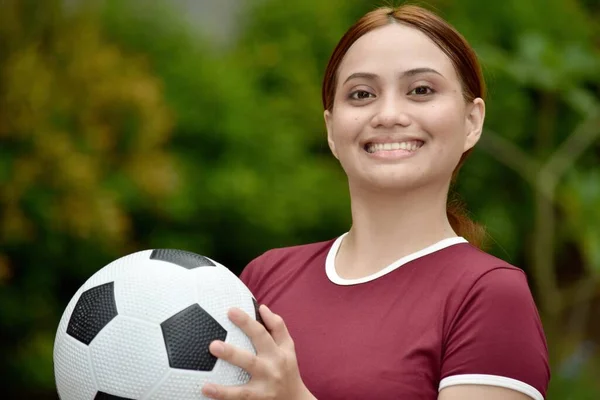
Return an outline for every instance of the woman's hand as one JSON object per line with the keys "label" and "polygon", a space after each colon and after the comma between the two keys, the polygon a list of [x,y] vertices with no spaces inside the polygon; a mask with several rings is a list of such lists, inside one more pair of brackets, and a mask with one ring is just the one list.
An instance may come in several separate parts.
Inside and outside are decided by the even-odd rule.
{"label": "woman's hand", "polygon": [[236,308],[229,310],[228,316],[232,322],[240,328],[251,339],[257,354],[255,355],[248,351],[220,341],[213,341],[209,347],[210,352],[217,357],[244,369],[252,376],[247,384],[236,386],[224,386],[212,384],[206,384],[202,389],[203,394],[211,399],[231,400],[235,399],[254,400],[273,400],[277,399],[298,400],[315,399],[302,382],[299,371],[293,341],[282,318],[268,309],[265,305],[261,305],[259,311],[265,326],[247,315],[244,311]]}

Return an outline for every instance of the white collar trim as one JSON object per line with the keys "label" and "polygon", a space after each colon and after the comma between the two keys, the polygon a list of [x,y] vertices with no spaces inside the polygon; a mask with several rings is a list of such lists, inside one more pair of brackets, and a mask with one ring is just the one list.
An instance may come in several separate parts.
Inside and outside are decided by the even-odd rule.
{"label": "white collar trim", "polygon": [[325,268],[327,276],[331,282],[340,285],[352,285],[364,283],[374,280],[395,270],[405,264],[416,259],[420,258],[451,246],[462,243],[468,243],[468,241],[462,237],[453,237],[444,239],[436,243],[418,251],[403,257],[377,272],[373,274],[359,278],[351,279],[345,279],[339,276],[335,268],[335,258],[343,239],[348,234],[346,232],[335,240],[327,255]]}

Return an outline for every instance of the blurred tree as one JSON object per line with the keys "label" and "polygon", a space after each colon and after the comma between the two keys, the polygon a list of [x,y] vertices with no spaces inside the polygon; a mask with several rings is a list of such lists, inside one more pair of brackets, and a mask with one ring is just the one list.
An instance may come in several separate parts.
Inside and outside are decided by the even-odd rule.
{"label": "blurred tree", "polygon": [[[461,190],[473,206],[474,213],[485,221],[496,241],[495,252],[527,270],[545,326],[555,378],[551,384],[550,398],[593,398],[600,395],[600,386],[591,376],[599,370],[598,344],[600,337],[600,327],[592,316],[599,311],[600,287],[599,237],[600,221],[597,216],[598,192],[598,156],[600,148],[600,45],[598,39],[597,6],[589,2],[550,0],[552,1],[511,1],[493,5],[466,0],[459,4],[441,1],[446,14],[475,45],[483,61],[491,91],[486,127],[480,147],[492,157],[485,158],[478,152],[468,173],[478,178],[465,177]],[[490,182],[496,187],[494,196],[478,197],[478,192],[490,189]],[[568,390],[573,386],[586,388],[577,393]],[[497,161],[504,168],[493,168]]]}
{"label": "blurred tree", "polygon": [[[160,229],[151,232],[139,229],[142,241],[162,246],[170,245],[212,255],[238,274],[250,259],[267,248],[334,236],[348,220],[344,178],[327,153],[322,115],[318,105],[320,69],[300,31],[287,39],[281,36],[273,47],[245,32],[241,43],[228,51],[212,48],[209,44],[193,39],[171,10],[155,3],[140,14],[133,5],[117,1],[108,1],[104,19],[113,39],[134,51],[146,54],[164,81],[167,100],[173,107],[177,122],[171,146],[183,166],[185,185],[180,196],[168,205],[172,214],[161,220]],[[137,227],[143,226],[147,216],[139,215]],[[243,24],[257,19],[244,16]],[[256,43],[245,49],[247,43]],[[157,36],[146,34],[153,31]]]}
{"label": "blurred tree", "polygon": [[71,281],[81,283],[105,261],[133,249],[129,210],[147,208],[159,213],[164,210],[164,202],[179,184],[174,162],[165,147],[171,131],[172,116],[163,98],[161,83],[152,73],[143,57],[126,53],[104,39],[99,23],[87,13],[67,12],[62,1],[50,0],[44,2],[9,0],[0,2],[0,332],[0,353],[11,363],[0,366],[0,374],[15,387],[52,387],[52,347],[57,321],[65,301],[73,294]]}
{"label": "blurred tree", "polygon": [[[476,35],[480,22],[466,16],[485,12],[477,2],[462,2],[463,8],[449,7],[448,14],[462,30],[473,33],[473,39],[484,62],[491,86],[491,96],[487,127],[481,147],[524,181],[508,186],[516,190],[506,194],[514,199],[517,191],[530,204],[526,207],[511,207],[503,198],[496,208],[513,209],[527,224],[514,219],[513,226],[521,231],[508,234],[521,242],[513,245],[522,255],[522,262],[532,276],[537,299],[546,320],[550,336],[558,330],[564,310],[580,300],[572,292],[589,291],[588,300],[598,295],[600,275],[596,274],[598,243],[590,249],[589,242],[596,234],[600,220],[594,220],[593,202],[585,193],[595,196],[593,179],[572,179],[580,174],[592,176],[598,174],[596,153],[600,131],[600,100],[597,92],[600,87],[600,55],[593,20],[581,2],[552,1],[506,2],[493,13],[487,7],[486,26],[494,26],[495,30]],[[568,286],[561,271],[579,269],[571,278],[580,280]],[[577,211],[587,214],[587,222],[576,216]],[[565,257],[574,248],[578,258]],[[568,232],[568,226],[578,226],[578,232]],[[487,198],[478,203],[498,202]],[[545,8],[543,18],[539,12],[540,6]],[[504,37],[496,37],[500,31]]]}

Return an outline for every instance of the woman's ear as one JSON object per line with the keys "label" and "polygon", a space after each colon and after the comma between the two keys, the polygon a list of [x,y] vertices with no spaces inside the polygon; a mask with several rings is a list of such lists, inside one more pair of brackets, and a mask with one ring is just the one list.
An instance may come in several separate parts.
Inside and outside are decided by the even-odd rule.
{"label": "woman's ear", "polygon": [[479,140],[482,133],[485,116],[485,104],[484,100],[480,98],[476,98],[472,103],[467,106],[466,115],[466,126],[467,130],[465,140],[464,151],[471,149]]}
{"label": "woman's ear", "polygon": [[335,143],[332,137],[332,114],[329,110],[325,110],[324,113],[324,117],[327,133],[327,139],[329,147],[331,151],[335,158],[338,158],[337,153],[335,147]]}

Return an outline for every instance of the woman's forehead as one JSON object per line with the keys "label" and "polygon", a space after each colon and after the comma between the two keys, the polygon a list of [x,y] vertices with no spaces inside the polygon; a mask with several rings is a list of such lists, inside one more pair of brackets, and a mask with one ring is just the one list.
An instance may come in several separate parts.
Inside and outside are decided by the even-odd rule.
{"label": "woman's forehead", "polygon": [[406,71],[422,68],[434,69],[448,79],[457,79],[452,62],[444,52],[424,33],[414,28],[401,24],[389,24],[367,33],[355,41],[345,55],[338,72],[339,81],[343,82],[349,76],[356,73],[369,73],[378,75],[401,74]]}

